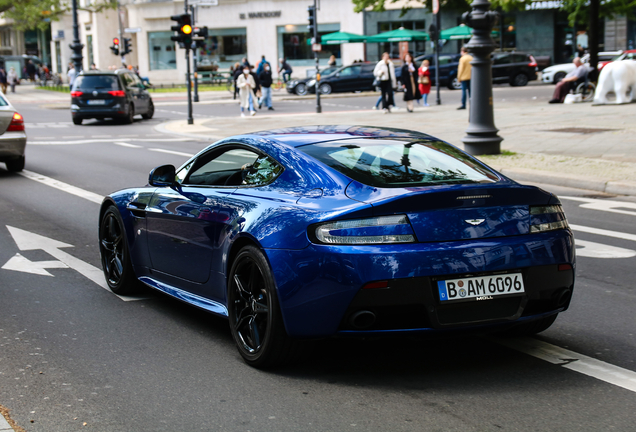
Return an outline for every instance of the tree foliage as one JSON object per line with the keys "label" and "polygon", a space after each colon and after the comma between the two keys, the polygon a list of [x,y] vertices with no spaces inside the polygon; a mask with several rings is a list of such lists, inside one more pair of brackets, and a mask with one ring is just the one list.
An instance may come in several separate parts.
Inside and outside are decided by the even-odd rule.
{"label": "tree foliage", "polygon": [[[35,28],[46,29],[50,22],[59,20],[60,16],[71,11],[71,0],[0,0],[0,13],[5,18],[12,19],[14,28],[21,31]],[[113,9],[117,7],[117,0],[94,0],[90,6],[79,9],[97,12],[110,8]]]}

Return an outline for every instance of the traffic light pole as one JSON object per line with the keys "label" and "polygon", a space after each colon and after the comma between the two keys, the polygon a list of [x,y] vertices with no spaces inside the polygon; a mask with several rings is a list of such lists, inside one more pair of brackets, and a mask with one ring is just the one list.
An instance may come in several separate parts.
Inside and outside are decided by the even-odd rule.
{"label": "traffic light pole", "polygon": [[435,61],[436,69],[435,67],[436,89],[436,104],[441,105],[440,87],[439,72],[439,38],[441,30],[441,21],[440,12],[439,10],[435,15],[437,31],[436,30],[435,45]]}
{"label": "traffic light pole", "polygon": [[[194,91],[194,95],[193,102],[199,102],[198,87],[198,78],[197,55],[197,51],[196,46],[193,50],[193,67]],[[196,18],[195,7],[194,5],[190,5],[190,10],[192,18],[192,26],[194,27],[196,22]],[[192,44],[197,46],[194,43]]]}
{"label": "traffic light pole", "polygon": [[77,76],[82,69],[82,59],[83,61],[82,50],[84,45],[80,43],[79,36],[79,31],[77,11],[77,6],[78,0],[72,0],[73,26],[73,43],[69,45],[73,52],[71,59],[73,62],[76,73]]}
{"label": "traffic light pole", "polygon": [[[190,52],[191,46],[188,46],[188,44],[185,44],[185,53],[187,69],[186,79],[187,81],[187,88],[188,110],[188,117],[187,121],[189,125],[193,125],[193,117],[192,94],[192,89],[190,63]],[[184,9],[186,14],[188,14],[188,0],[184,0]]]}
{"label": "traffic light pole", "polygon": [[119,30],[120,52],[121,58],[121,62],[123,67],[126,67],[125,50],[124,36],[122,20],[121,19],[121,14],[120,3],[118,0],[117,5],[117,10]]}
{"label": "traffic light pole", "polygon": [[[312,49],[314,53],[316,72],[316,82],[315,86],[316,100],[316,113],[321,113],[320,90],[320,82],[319,59],[319,52],[314,49],[314,45],[319,43],[318,36],[317,6],[317,2],[318,1],[314,0],[313,5],[313,32],[312,36],[313,38]],[[310,25],[312,24],[310,17]],[[311,17],[311,11],[310,14]]]}

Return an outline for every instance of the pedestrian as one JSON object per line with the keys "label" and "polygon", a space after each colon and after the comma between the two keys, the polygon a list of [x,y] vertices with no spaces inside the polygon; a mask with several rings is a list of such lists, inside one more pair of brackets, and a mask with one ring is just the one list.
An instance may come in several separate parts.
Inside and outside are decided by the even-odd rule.
{"label": "pedestrian", "polygon": [[384,113],[390,113],[390,106],[395,106],[393,95],[393,88],[396,87],[396,79],[394,66],[390,59],[388,51],[382,54],[382,59],[377,63],[374,69],[374,75],[380,82],[382,105]]}
{"label": "pedestrian", "polygon": [[258,76],[262,90],[262,96],[259,100],[259,110],[264,103],[268,110],[275,110],[272,106],[272,91],[271,86],[273,82],[271,68],[268,62],[264,67],[262,71]]}
{"label": "pedestrian", "polygon": [[0,86],[3,94],[6,94],[8,80],[7,82],[7,74],[5,70],[4,66],[0,66]]}
{"label": "pedestrian", "polygon": [[264,69],[265,65],[267,65],[271,67],[270,63],[266,60],[265,55],[262,55],[261,60],[258,65],[257,68],[256,72],[257,76],[260,76],[261,73]]}
{"label": "pedestrian", "polygon": [[248,57],[243,57],[241,63],[241,67],[250,67],[250,64],[247,58]]}
{"label": "pedestrian", "polygon": [[256,86],[255,82],[250,72],[249,67],[244,67],[243,72],[237,79],[237,86],[239,89],[241,112],[241,117],[245,117],[245,108],[249,108],[250,115],[254,116],[256,113],[253,105],[251,101],[255,100],[254,91],[253,91]]}
{"label": "pedestrian", "polygon": [[30,81],[33,82],[35,81],[35,77],[37,70],[35,64],[31,61],[33,60],[28,60],[26,67],[26,71]]}
{"label": "pedestrian", "polygon": [[242,68],[240,63],[236,62],[234,66],[234,69],[232,75],[233,82],[234,84],[233,88],[234,90],[233,95],[233,99],[236,100],[239,90],[237,86],[237,81],[238,77],[242,74]]}
{"label": "pedestrian", "polygon": [[413,61],[413,56],[409,53],[407,53],[404,58],[400,80],[404,90],[404,94],[403,98],[406,103],[408,112],[413,112],[414,100],[418,100],[422,98],[417,84],[418,82],[418,71]]}
{"label": "pedestrian", "polygon": [[98,69],[95,63],[92,63],[90,67],[90,70],[98,70]]}
{"label": "pedestrian", "polygon": [[282,76],[285,83],[290,80],[293,70],[285,58],[280,58],[279,60],[280,66],[278,70],[278,74],[280,75],[282,70],[283,71]]}
{"label": "pedestrian", "polygon": [[254,99],[250,94],[250,98],[251,98],[249,102],[252,107],[256,106],[258,103],[258,101],[261,97],[262,96],[260,80],[254,71],[254,67],[252,64],[249,68],[250,70],[250,74],[252,77],[254,81],[255,85],[253,89],[253,90],[255,97]]}
{"label": "pedestrian", "polygon": [[429,61],[426,59],[422,61],[421,66],[418,71],[418,85],[420,93],[423,97],[424,106],[429,106],[427,99],[431,89],[431,85],[429,65]]}
{"label": "pedestrian", "polygon": [[7,81],[11,88],[11,92],[15,94],[15,87],[17,83],[18,79],[18,77],[14,67],[10,67],[10,69],[7,75]]}
{"label": "pedestrian", "polygon": [[461,47],[461,57],[459,63],[457,77],[461,84],[462,94],[462,105],[456,109],[461,110],[466,109],[466,105],[467,97],[470,98],[470,90],[471,70],[472,66],[470,63],[473,59],[471,55],[468,54],[466,47]]}
{"label": "pedestrian", "polygon": [[69,87],[72,88],[75,78],[77,74],[75,67],[73,63],[72,62],[69,66],[69,69],[67,75],[69,82]]}
{"label": "pedestrian", "polygon": [[335,67],[336,65],[336,59],[335,55],[331,55],[328,62],[328,66],[331,67]]}
{"label": "pedestrian", "polygon": [[579,57],[574,57],[573,62],[576,68],[570,72],[557,84],[553,94],[553,98],[548,103],[563,103],[566,96],[579,79],[584,79],[588,71],[587,66],[583,64]]}

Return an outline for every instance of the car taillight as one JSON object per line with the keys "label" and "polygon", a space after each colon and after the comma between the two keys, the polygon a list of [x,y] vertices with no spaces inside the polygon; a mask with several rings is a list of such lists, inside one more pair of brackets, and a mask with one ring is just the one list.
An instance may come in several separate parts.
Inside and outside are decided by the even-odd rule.
{"label": "car taillight", "polygon": [[25,129],[24,122],[23,118],[19,113],[15,112],[11,121],[8,127],[7,128],[7,132],[16,131],[24,131]]}
{"label": "car taillight", "polygon": [[531,220],[530,225],[530,233],[534,233],[562,229],[568,229],[569,227],[565,213],[564,213],[561,205],[546,205],[542,206],[529,206]]}
{"label": "car taillight", "polygon": [[83,95],[83,92],[79,91],[71,91],[71,97],[79,97]]}
{"label": "car taillight", "polygon": [[527,65],[530,67],[537,67],[538,65],[535,59],[532,55],[529,55],[530,60],[531,62]]}
{"label": "car taillight", "polygon": [[115,97],[125,97],[125,92],[121,90],[116,90],[118,91],[108,91],[108,95],[109,94]]}

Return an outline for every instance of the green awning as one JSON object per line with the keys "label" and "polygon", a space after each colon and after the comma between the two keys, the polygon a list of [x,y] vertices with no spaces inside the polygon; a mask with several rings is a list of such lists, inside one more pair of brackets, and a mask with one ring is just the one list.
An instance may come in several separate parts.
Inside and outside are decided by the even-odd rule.
{"label": "green awning", "polygon": [[367,38],[366,36],[345,32],[341,32],[337,32],[326,34],[321,37],[321,44],[331,45],[347,43],[358,43],[365,42]]}
{"label": "green awning", "polygon": [[429,40],[429,35],[425,32],[411,30],[405,29],[401,27],[401,28],[387,32],[382,33],[367,37],[367,43],[399,42],[403,42],[420,41]]}
{"label": "green awning", "polygon": [[[447,40],[457,40],[470,39],[472,36],[472,29],[464,24],[444,30],[440,31],[440,39]],[[498,30],[493,30],[491,35],[497,37],[499,34]]]}

